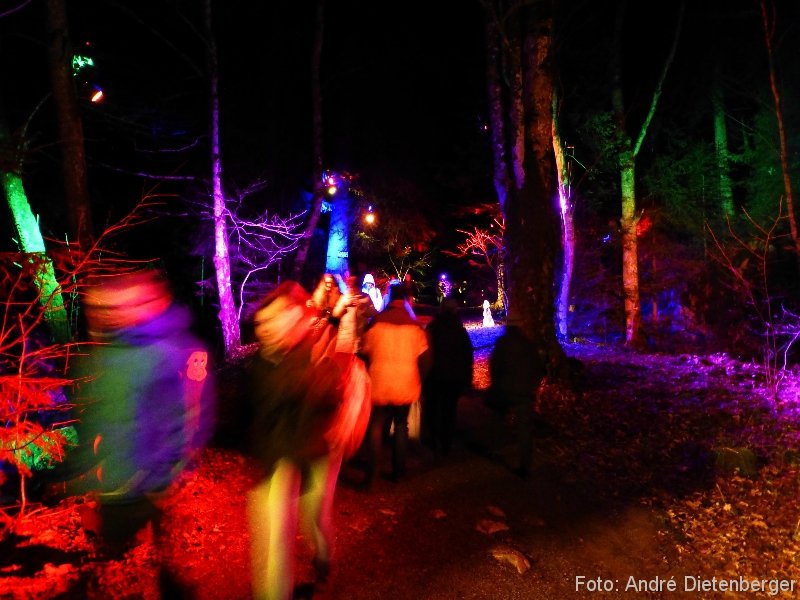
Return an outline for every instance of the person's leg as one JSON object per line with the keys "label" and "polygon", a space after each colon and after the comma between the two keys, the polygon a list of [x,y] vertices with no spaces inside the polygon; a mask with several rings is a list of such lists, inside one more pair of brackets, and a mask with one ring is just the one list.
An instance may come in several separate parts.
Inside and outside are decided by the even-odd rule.
{"label": "person's leg", "polygon": [[517,436],[519,451],[519,466],[517,473],[522,477],[527,477],[530,472],[532,460],[533,444],[532,424],[533,416],[533,406],[531,398],[518,398],[515,407],[516,418]]}
{"label": "person's leg", "polygon": [[291,461],[283,459],[276,463],[272,475],[261,482],[249,493],[247,510],[251,539],[251,558],[253,594],[255,600],[290,600],[293,593],[294,546],[297,526],[297,499],[299,495],[301,480],[299,470]]}
{"label": "person's leg", "polygon": [[386,407],[378,405],[373,405],[370,417],[366,439],[367,461],[366,474],[364,482],[368,486],[374,479],[378,469],[378,463],[380,459],[384,428],[386,427],[387,415]]}
{"label": "person's leg", "polygon": [[396,405],[390,407],[391,412],[394,425],[394,434],[392,448],[392,477],[396,479],[404,476],[406,469],[406,459],[408,440],[408,421],[410,405]]}
{"label": "person's leg", "polygon": [[448,455],[452,447],[456,424],[457,410],[457,405],[460,394],[457,388],[453,387],[452,389],[448,390],[441,396],[440,407],[440,421],[439,438],[441,451],[444,456]]}
{"label": "person's leg", "polygon": [[326,576],[333,553],[333,546],[334,538],[332,526],[332,516],[334,495],[338,476],[342,461],[342,455],[337,453],[333,456],[326,456],[311,462],[303,486],[303,490],[300,500],[300,508],[305,528],[311,538],[315,550],[314,564],[318,577],[322,579]]}

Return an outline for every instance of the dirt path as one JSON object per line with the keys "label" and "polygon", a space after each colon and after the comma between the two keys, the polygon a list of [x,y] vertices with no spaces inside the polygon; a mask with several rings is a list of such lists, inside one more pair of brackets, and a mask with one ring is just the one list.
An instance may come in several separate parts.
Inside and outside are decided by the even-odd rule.
{"label": "dirt path", "polygon": [[[418,443],[411,448],[407,477],[397,484],[378,479],[369,492],[352,485],[360,473],[351,465],[343,470],[335,504],[338,553],[325,588],[302,587],[305,596],[333,600],[446,600],[644,598],[691,599],[797,597],[799,542],[796,537],[798,466],[793,462],[778,463],[776,456],[800,456],[784,415],[764,407],[756,396],[752,368],[718,358],[647,356],[600,348],[570,348],[584,360],[585,372],[576,394],[550,389],[538,405],[533,472],[525,481],[514,474],[516,450],[511,438],[493,455],[485,451],[492,432],[492,414],[477,395],[460,401],[457,445],[450,456],[438,462]],[[211,449],[168,503],[167,557],[181,567],[198,600],[248,600],[250,594],[244,502],[255,473],[252,463],[233,449]],[[145,543],[117,563],[97,560],[72,508],[59,507],[29,524],[30,539],[18,539],[16,548],[0,548],[0,599],[154,598],[152,584],[140,584],[152,575],[152,545]],[[766,466],[753,477],[721,476],[713,471],[710,452],[719,439],[734,446],[756,438],[762,436]],[[697,589],[698,582],[709,587],[713,579],[758,578],[796,586],[795,593],[752,592],[732,594]],[[298,585],[311,582],[310,557],[301,537],[297,545]],[[476,357],[476,381],[486,383],[486,347]],[[36,565],[30,545],[37,547]]]}

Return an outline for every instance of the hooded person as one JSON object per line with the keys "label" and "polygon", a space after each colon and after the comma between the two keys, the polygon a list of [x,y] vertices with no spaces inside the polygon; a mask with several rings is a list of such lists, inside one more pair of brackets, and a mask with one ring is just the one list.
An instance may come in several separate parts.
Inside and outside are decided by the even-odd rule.
{"label": "hooded person", "polygon": [[159,271],[146,269],[91,279],[82,289],[82,303],[91,344],[76,359],[72,374],[77,382],[73,399],[76,409],[79,445],[66,459],[64,476],[72,493],[90,493],[98,500],[98,513],[87,520],[87,526],[96,528],[106,552],[113,556],[125,552],[137,542],[138,532],[151,523],[157,539],[161,512],[158,499],[193,459],[200,448],[208,442],[216,423],[215,389],[210,374],[208,348],[189,331],[193,319],[188,309],[175,302],[167,281]]}
{"label": "hooded person", "polygon": [[361,291],[368,295],[374,306],[377,311],[381,311],[384,306],[383,298],[378,288],[376,287],[374,278],[372,274],[368,273],[364,276]]}

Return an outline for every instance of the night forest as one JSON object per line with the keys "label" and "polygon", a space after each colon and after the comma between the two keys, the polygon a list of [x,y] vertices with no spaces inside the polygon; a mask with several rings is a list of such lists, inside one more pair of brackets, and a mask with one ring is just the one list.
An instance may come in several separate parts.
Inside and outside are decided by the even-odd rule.
{"label": "night forest", "polygon": [[[614,466],[605,482],[619,475],[622,488],[669,514],[686,555],[696,555],[702,532],[717,535],[711,522],[749,512],[730,495],[765,496],[760,477],[785,483],[796,475],[798,443],[794,438],[800,319],[800,230],[797,224],[800,67],[798,4],[788,0],[611,1],[415,0],[399,3],[329,0],[264,2],[69,0],[15,0],[0,7],[0,165],[5,204],[0,233],[0,395],[0,454],[1,544],[21,539],[26,513],[37,509],[37,479],[72,443],[60,419],[41,415],[70,410],[66,364],[85,340],[80,284],[91,275],[154,265],[166,271],[179,299],[194,310],[196,332],[209,343],[224,382],[253,347],[248,319],[257,300],[283,280],[298,279],[309,291],[330,270],[334,229],[345,223],[337,268],[360,277],[372,272],[380,286],[409,275],[422,320],[436,312],[445,278],[476,348],[475,405],[486,386],[485,360],[492,343],[480,329],[481,304],[488,299],[498,326],[514,317],[549,356],[548,388],[537,407],[548,459],[584,475],[577,456],[559,454],[570,442],[589,455],[610,450],[581,436],[623,431],[624,446],[653,414],[666,411],[681,449],[665,442],[675,465],[652,448],[635,455],[637,475],[652,468],[703,473],[689,488],[642,491]],[[645,376],[672,361],[691,372],[722,374],[720,403],[689,390],[675,409]],[[785,549],[773,577],[796,576],[796,503],[771,509],[793,527],[763,543]],[[617,415],[610,389],[593,387],[593,376],[615,386],[629,415]],[[717,571],[743,574],[744,541],[732,560]],[[733,428],[701,445],[710,423]],[[232,470],[228,455],[213,456],[210,469]],[[650,413],[632,400],[659,395]],[[344,491],[342,505],[357,512],[358,497]],[[593,423],[596,409],[609,424],[608,431]],[[754,405],[726,401],[740,392]],[[660,374],[677,388],[683,376]],[[221,403],[237,395],[220,389]]]}

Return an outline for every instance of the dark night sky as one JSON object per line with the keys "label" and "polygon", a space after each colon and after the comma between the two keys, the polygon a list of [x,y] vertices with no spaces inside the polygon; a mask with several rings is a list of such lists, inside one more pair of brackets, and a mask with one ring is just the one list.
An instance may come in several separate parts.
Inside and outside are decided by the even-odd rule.
{"label": "dark night sky", "polygon": [[[323,104],[326,165],[359,173],[410,177],[438,203],[491,197],[490,170],[485,135],[479,128],[486,116],[482,10],[477,0],[413,0],[391,3],[362,0],[327,0],[323,56]],[[83,0],[68,2],[75,47],[89,39],[99,65],[93,75],[105,87],[108,96],[104,105],[86,106],[85,123],[93,198],[99,208],[113,206],[119,212],[132,205],[153,182],[112,172],[108,166],[135,171],[205,177],[207,172],[205,56],[198,36],[199,2],[184,0]],[[297,187],[307,186],[311,167],[310,53],[313,31],[313,1],[279,0],[268,2],[214,2],[220,68],[223,150],[226,177],[231,187],[241,187],[258,177],[270,182],[263,201],[283,205],[297,197]],[[0,16],[0,58],[4,67],[3,99],[10,128],[17,132],[28,120],[31,153],[24,168],[32,203],[55,236],[64,219],[48,217],[59,212],[58,158],[44,47],[42,0],[18,1],[19,10]],[[705,109],[692,93],[709,78],[705,68],[714,39],[725,37],[731,83],[750,89],[752,66],[764,63],[757,0],[691,0],[677,59],[668,79],[658,119],[687,119]],[[564,66],[557,82],[564,88],[565,104],[577,112],[608,109],[608,94],[596,84],[605,76],[615,0],[562,2],[564,31],[558,38],[557,50]],[[674,23],[675,2],[633,3],[625,48],[627,96],[634,116],[642,109],[661,64]],[[796,2],[778,2],[783,44],[800,37],[796,35]],[[184,184],[163,184],[162,190],[188,196],[193,189]],[[447,188],[441,182],[459,179],[458,185]]]}

